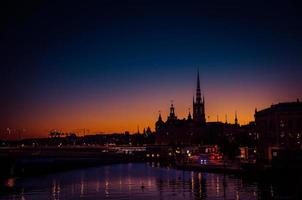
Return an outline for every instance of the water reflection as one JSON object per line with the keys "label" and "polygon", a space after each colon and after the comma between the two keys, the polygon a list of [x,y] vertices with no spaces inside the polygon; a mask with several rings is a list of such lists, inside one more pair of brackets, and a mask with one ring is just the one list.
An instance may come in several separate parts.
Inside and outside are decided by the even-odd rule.
{"label": "water reflection", "polygon": [[52,185],[52,199],[57,200],[61,199],[60,198],[60,185],[54,178]]}
{"label": "water reflection", "polygon": [[227,175],[195,172],[181,171],[170,168],[162,168],[156,163],[148,164],[127,164],[104,166],[93,168],[53,174],[35,178],[17,179],[7,180],[6,184],[12,189],[5,194],[0,195],[0,199],[15,199],[50,199],[54,200],[65,199],[115,199],[119,200],[128,199],[142,199],[146,200],[163,199],[199,199],[203,200],[222,199],[251,199],[274,199],[275,191],[272,185],[264,185],[248,182],[242,179]]}

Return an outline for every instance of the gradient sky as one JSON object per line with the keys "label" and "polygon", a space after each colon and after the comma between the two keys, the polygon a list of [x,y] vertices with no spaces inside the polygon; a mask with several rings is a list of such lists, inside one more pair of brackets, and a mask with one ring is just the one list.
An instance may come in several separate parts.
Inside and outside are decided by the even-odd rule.
{"label": "gradient sky", "polygon": [[25,136],[45,136],[49,129],[59,129],[65,131],[86,128],[93,132],[112,132],[137,131],[137,125],[141,128],[149,126],[153,129],[160,109],[165,119],[169,110],[170,100],[174,101],[177,116],[182,119],[188,115],[188,109],[192,107],[192,99],[196,86],[196,74],[199,67],[202,91],[205,95],[207,121],[216,121],[218,114],[220,120],[225,121],[225,114],[228,114],[228,121],[233,122],[235,109],[238,113],[239,122],[243,124],[253,120],[254,108],[262,109],[274,103],[292,101],[302,97],[302,9],[300,1],[249,1],[210,1],[206,3],[182,1],[113,1],[12,1],[8,4],[1,6],[0,58],[0,90],[1,94],[0,105],[1,114],[0,128],[26,128]]}

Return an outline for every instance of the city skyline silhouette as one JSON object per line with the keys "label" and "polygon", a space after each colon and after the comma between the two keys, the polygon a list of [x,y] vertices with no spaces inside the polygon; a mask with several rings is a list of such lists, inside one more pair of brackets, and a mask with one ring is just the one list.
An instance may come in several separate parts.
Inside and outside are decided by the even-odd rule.
{"label": "city skyline silhouette", "polygon": [[3,22],[1,26],[1,72],[0,87],[2,96],[1,101],[1,119],[0,128],[26,129],[26,136],[44,137],[50,129],[69,131],[86,128],[93,133],[102,132],[108,133],[129,131],[136,132],[138,126],[142,128],[149,126],[153,129],[159,109],[165,117],[169,112],[170,100],[174,99],[175,111],[180,118],[186,117],[189,109],[193,109],[191,103],[195,88],[196,70],[200,71],[201,88],[206,98],[206,121],[216,121],[218,117],[223,122],[228,115],[228,121],[233,122],[237,110],[240,124],[246,124],[253,119],[255,108],[261,109],[280,102],[289,102],[301,97],[302,86],[301,55],[301,8],[298,2],[243,2],[231,1],[227,4],[218,4],[214,2],[197,2],[186,4],[177,1],[169,2],[139,2],[135,1],[114,3],[109,1],[93,1],[89,2],[75,1],[71,4],[65,1],[52,3],[46,2],[34,2],[30,3],[20,1],[17,7],[14,3],[8,3],[3,8]]}

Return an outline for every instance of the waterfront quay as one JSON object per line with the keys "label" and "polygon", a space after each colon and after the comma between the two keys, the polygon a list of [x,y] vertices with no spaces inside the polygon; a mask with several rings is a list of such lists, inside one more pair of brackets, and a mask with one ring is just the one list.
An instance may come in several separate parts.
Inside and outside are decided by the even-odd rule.
{"label": "waterfront quay", "polygon": [[87,146],[60,146],[20,147],[0,147],[1,173],[1,178],[24,176],[33,175],[58,171],[89,167],[98,165],[124,163],[137,162],[159,162],[181,170],[187,170],[205,172],[233,174],[245,176],[248,175],[258,176],[262,178],[265,176],[270,176],[282,172],[282,174],[293,173],[298,176],[301,172],[301,165],[298,164],[292,165],[281,166],[275,163],[267,164],[255,163],[257,162],[237,159],[233,160],[225,158],[222,154],[218,152],[215,146],[197,147],[199,146],[185,146],[151,145],[137,146],[123,145],[119,146],[113,145],[91,145]]}
{"label": "waterfront quay", "polygon": [[6,178],[10,177],[34,175],[42,173],[47,173],[56,171],[69,170],[71,169],[89,167],[99,165],[132,162],[140,160],[145,157],[145,147],[111,147],[98,145],[96,146],[69,146],[64,147],[50,146],[28,147],[0,147],[1,178]]}

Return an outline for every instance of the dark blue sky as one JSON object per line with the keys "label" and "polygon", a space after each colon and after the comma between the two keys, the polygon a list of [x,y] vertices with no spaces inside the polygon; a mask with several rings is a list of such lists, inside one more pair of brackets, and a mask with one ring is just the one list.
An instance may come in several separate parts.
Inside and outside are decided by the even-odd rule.
{"label": "dark blue sky", "polygon": [[[141,1],[10,1],[1,7],[1,41],[0,47],[1,63],[1,109],[5,116],[0,127],[12,126],[33,113],[46,109],[43,115],[47,115],[47,108],[57,105],[63,106],[77,102],[82,105],[91,103],[95,97],[100,104],[109,106],[110,99],[121,99],[137,93],[149,98],[147,91],[157,91],[161,94],[166,93],[168,97],[167,101],[179,98],[176,92],[179,87],[180,97],[186,89],[190,95],[189,100],[193,92],[197,67],[201,73],[203,89],[209,94],[216,88],[230,90],[237,89],[241,91],[247,86],[256,90],[263,87],[272,92],[272,97],[261,102],[284,101],[301,97],[302,85],[301,77],[302,51],[302,28],[301,3],[296,1],[207,1]],[[260,101],[254,105],[250,105],[252,110]],[[155,113],[158,106],[154,105]],[[153,93],[153,99],[158,95]]]}

